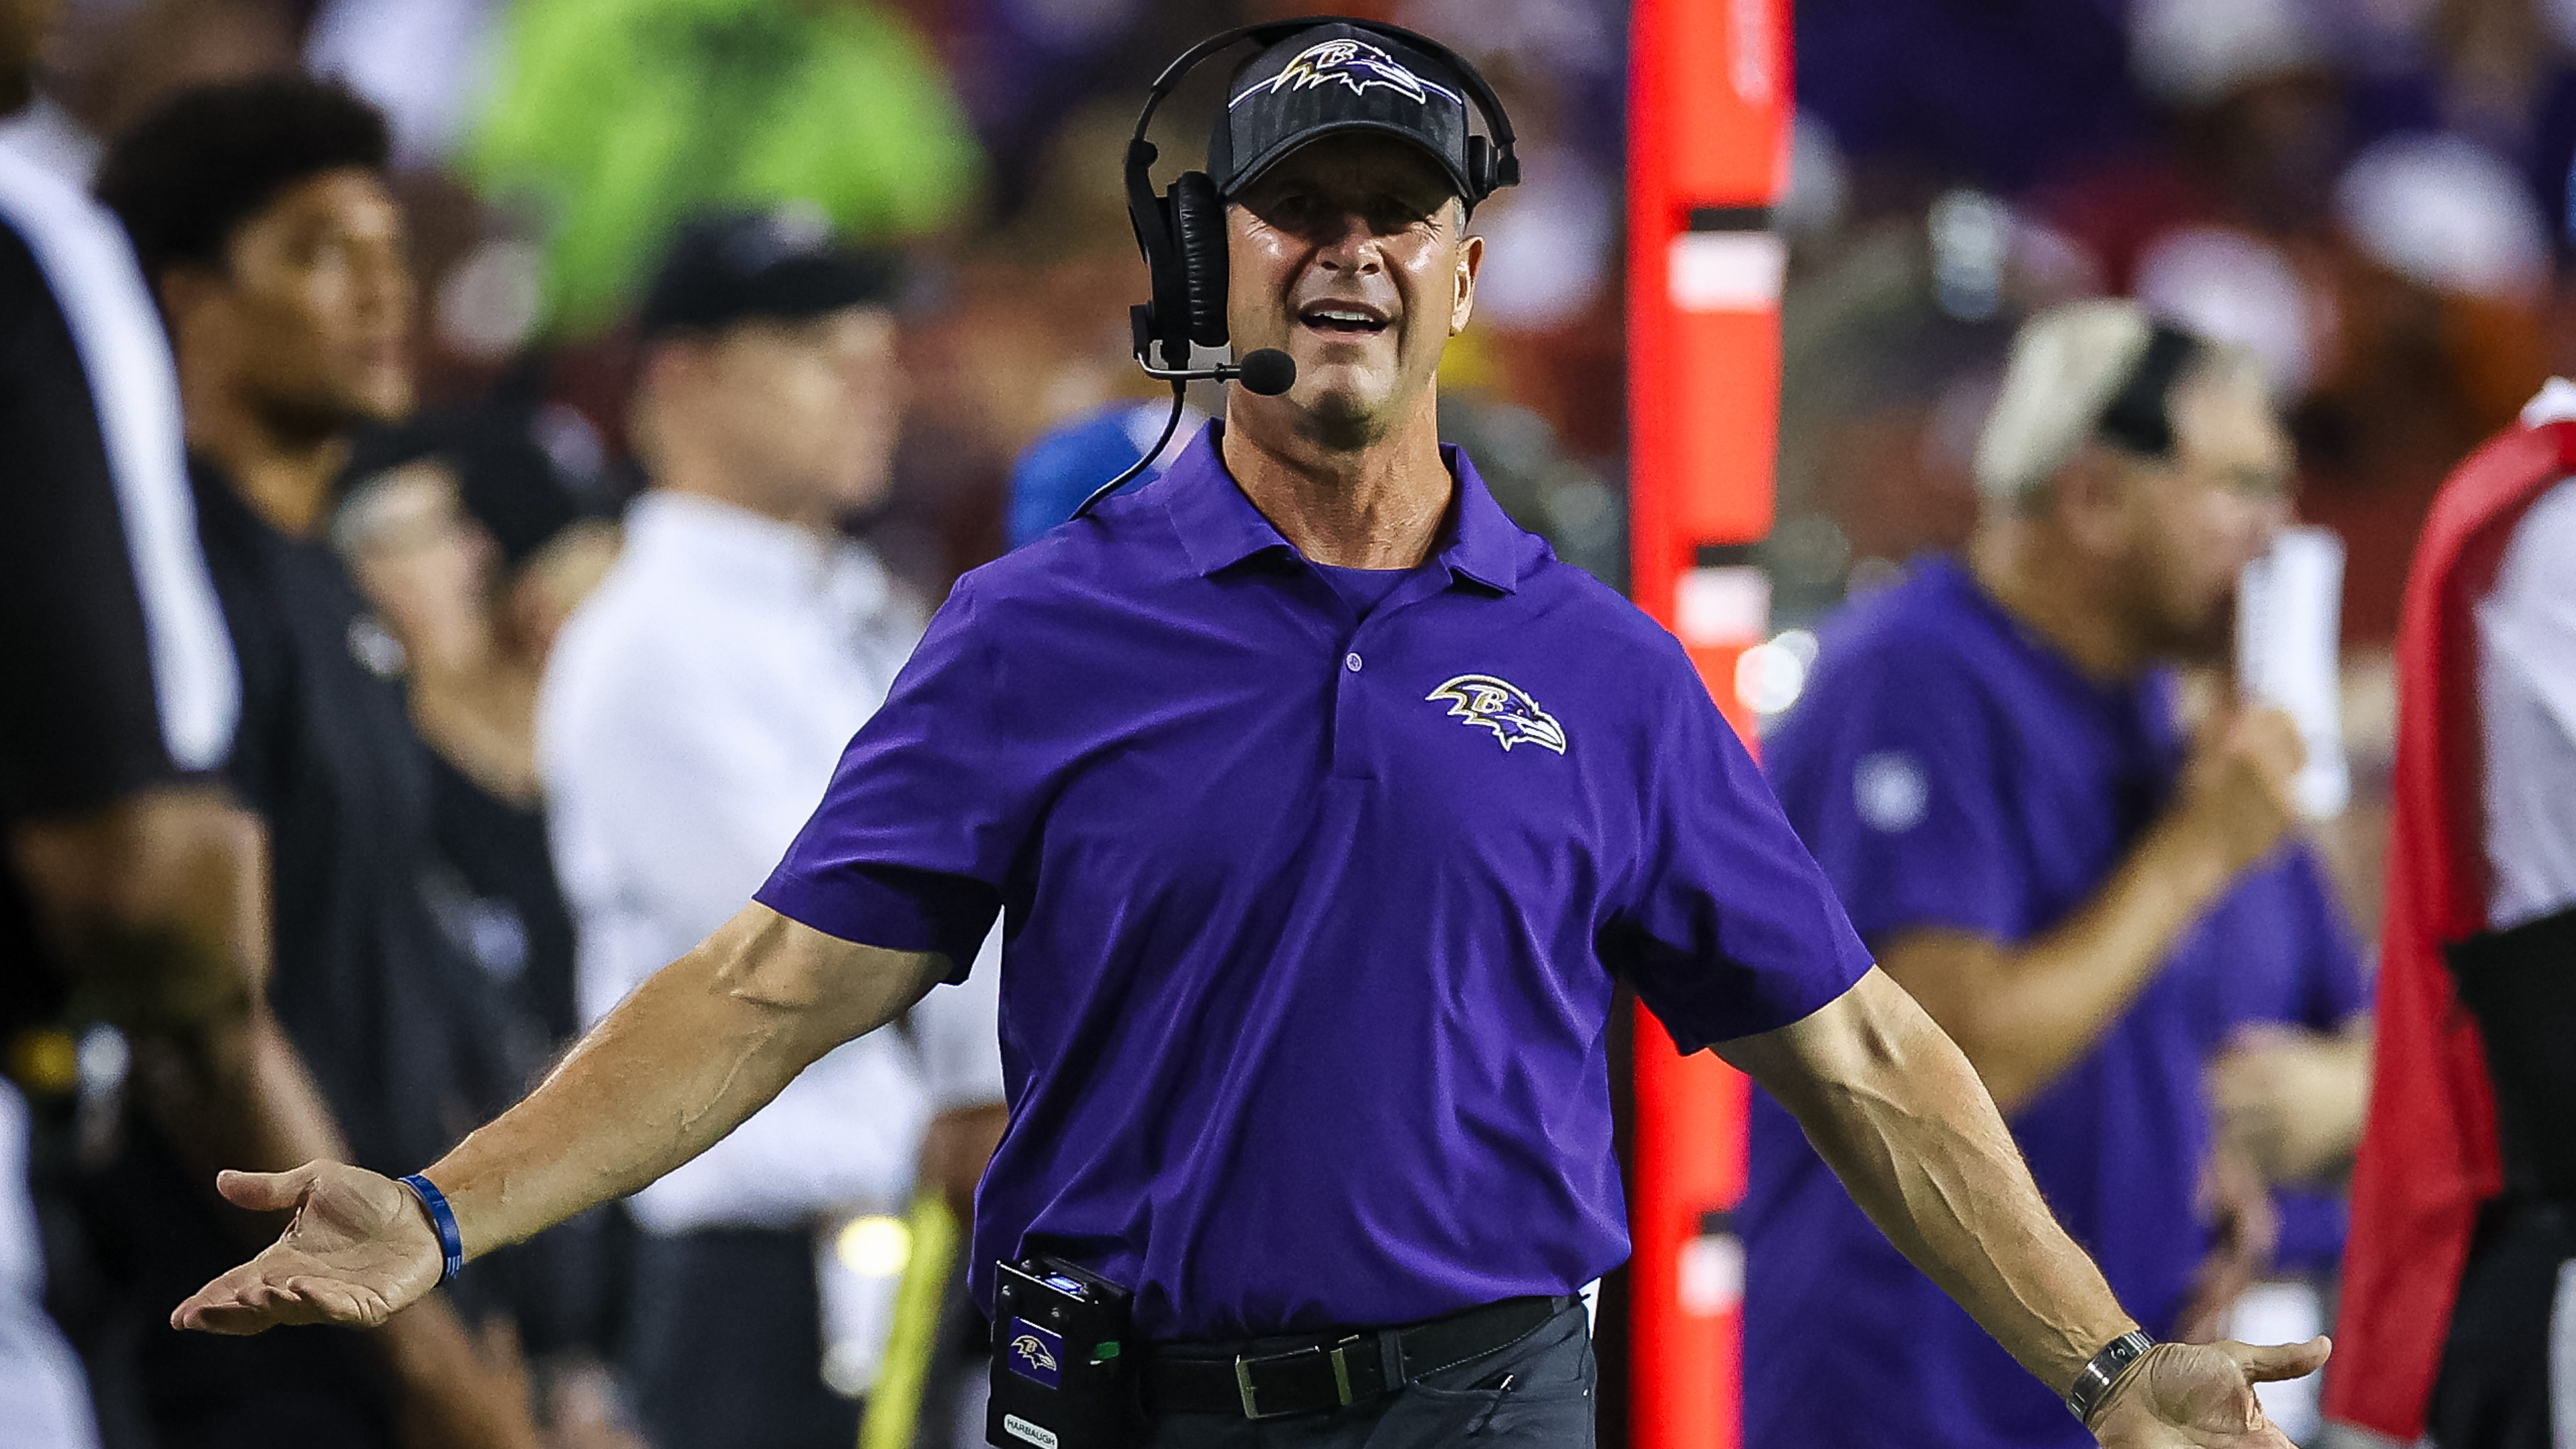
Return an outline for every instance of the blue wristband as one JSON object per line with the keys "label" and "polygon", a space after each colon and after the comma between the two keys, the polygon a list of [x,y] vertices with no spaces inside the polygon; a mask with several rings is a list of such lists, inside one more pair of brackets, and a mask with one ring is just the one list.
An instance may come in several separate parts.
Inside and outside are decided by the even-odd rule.
{"label": "blue wristband", "polygon": [[466,1264],[460,1229],[445,1195],[423,1175],[413,1174],[399,1179],[400,1183],[411,1190],[421,1203],[432,1223],[443,1252],[442,1282],[455,1279]]}

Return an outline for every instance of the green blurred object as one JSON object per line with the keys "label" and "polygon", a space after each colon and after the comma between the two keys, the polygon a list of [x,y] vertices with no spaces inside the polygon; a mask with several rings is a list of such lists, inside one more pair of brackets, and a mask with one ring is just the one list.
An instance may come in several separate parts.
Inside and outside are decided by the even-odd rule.
{"label": "green blurred object", "polygon": [[907,1217],[912,1246],[897,1293],[895,1311],[883,1361],[868,1394],[858,1440],[859,1449],[913,1449],[924,1391],[938,1347],[939,1331],[959,1247],[958,1222],[939,1193],[925,1192],[916,1197]]}
{"label": "green blurred object", "polygon": [[535,197],[546,223],[544,289],[550,328],[578,335],[612,321],[640,287],[678,219],[707,205],[811,204],[850,239],[885,241],[934,229],[956,216],[980,183],[984,161],[936,56],[909,24],[866,0],[519,0],[504,23],[494,91],[468,151],[467,166],[490,195]]}

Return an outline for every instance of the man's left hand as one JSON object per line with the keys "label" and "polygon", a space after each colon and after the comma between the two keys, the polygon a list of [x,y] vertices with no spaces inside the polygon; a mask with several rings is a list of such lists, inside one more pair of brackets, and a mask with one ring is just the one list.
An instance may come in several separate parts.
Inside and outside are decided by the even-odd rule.
{"label": "man's left hand", "polygon": [[2299,1345],[2255,1346],[2233,1341],[2199,1345],[2161,1344],[2120,1382],[2095,1420],[2095,1433],[2103,1449],[2295,1449],[2290,1439],[2268,1423],[2253,1385],[2301,1378],[2323,1366],[2331,1351],[2330,1340],[2320,1337]]}

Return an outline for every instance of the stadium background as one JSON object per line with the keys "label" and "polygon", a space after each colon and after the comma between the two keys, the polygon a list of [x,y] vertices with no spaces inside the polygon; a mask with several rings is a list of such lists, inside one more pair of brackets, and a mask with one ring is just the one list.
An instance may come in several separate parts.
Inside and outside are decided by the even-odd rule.
{"label": "stadium background", "polygon": [[[1756,220],[1784,240],[1775,506],[1769,528],[1701,561],[1759,570],[1770,597],[1752,662],[1712,677],[1749,723],[1794,701],[1809,622],[1921,551],[1958,544],[1976,514],[1967,456],[2014,323],[2041,304],[2085,293],[2131,294],[2261,355],[2300,441],[2298,511],[2346,542],[2344,718],[2355,767],[2355,801],[2324,833],[2362,931],[2376,928],[2392,701],[2386,654],[2414,532],[2444,470],[2570,360],[2576,316],[2561,268],[2576,125],[2576,3],[2564,0],[1807,0],[1794,6],[1781,187]],[[638,357],[628,310],[670,221],[695,205],[743,200],[818,208],[850,237],[900,247],[911,260],[903,343],[913,392],[892,501],[864,525],[888,561],[927,598],[1001,548],[1011,460],[1051,425],[1140,387],[1124,355],[1125,309],[1141,282],[1118,191],[1118,155],[1138,97],[1163,60],[1211,29],[1315,8],[1246,0],[75,0],[47,60],[43,101],[5,127],[11,143],[78,172],[106,136],[184,83],[295,67],[342,76],[394,116],[422,287],[422,409],[434,417],[527,416],[560,482],[609,504],[636,486],[623,409]],[[1443,432],[1469,446],[1515,516],[1613,583],[1630,582],[1631,34],[1647,18],[1612,0],[1353,0],[1342,8],[1437,33],[1487,68],[1518,121],[1528,182],[1478,214],[1494,246],[1475,326],[1452,351],[1443,380]],[[1202,91],[1171,106],[1166,156],[1194,152],[1211,104]],[[1706,0],[1660,7],[1719,26],[1772,7]]]}

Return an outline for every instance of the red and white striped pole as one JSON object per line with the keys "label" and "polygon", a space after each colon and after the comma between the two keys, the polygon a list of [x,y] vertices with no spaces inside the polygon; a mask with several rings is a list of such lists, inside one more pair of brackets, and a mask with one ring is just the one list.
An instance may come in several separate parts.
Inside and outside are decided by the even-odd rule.
{"label": "red and white striped pole", "polygon": [[[1786,251],[1771,218],[1786,177],[1790,44],[1787,0],[1633,0],[1628,191],[1630,489],[1633,597],[1682,639],[1721,707],[1750,742],[1750,715],[1735,690],[1735,661],[1768,631],[1769,585],[1749,554],[1772,526],[1779,377],[1779,305]],[[1744,1190],[1746,1086],[1711,1054],[1680,1058],[1663,1029],[1641,1010],[1635,1031],[1629,1430],[1632,1449],[1738,1449],[1740,1434],[1742,1252],[1729,1216]]]}

